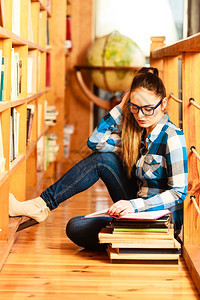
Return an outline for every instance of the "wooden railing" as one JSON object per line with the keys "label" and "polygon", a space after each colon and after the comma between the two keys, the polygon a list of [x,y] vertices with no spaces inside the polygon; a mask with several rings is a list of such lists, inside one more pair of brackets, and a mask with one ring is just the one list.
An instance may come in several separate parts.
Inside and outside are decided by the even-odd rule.
{"label": "wooden railing", "polygon": [[194,282],[200,294],[200,217],[199,213],[200,191],[200,165],[198,152],[200,151],[200,63],[200,33],[180,41],[170,46],[165,46],[163,37],[152,37],[150,63],[152,67],[157,67],[166,87],[167,95],[169,102],[168,110],[171,121],[180,127],[181,126],[185,135],[188,155],[188,168],[189,168],[187,197],[184,202],[183,248],[183,256],[187,265]]}

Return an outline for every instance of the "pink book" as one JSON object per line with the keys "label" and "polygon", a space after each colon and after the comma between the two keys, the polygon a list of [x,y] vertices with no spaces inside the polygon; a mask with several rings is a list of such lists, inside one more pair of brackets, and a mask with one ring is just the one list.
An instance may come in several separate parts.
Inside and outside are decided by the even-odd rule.
{"label": "pink book", "polygon": [[162,210],[142,212],[134,213],[130,213],[120,216],[115,216],[107,214],[107,211],[108,209],[105,210],[101,211],[86,215],[86,216],[82,218],[90,218],[103,216],[108,217],[112,217],[116,219],[125,219],[142,220],[155,220],[160,218],[166,215],[171,213],[168,209]]}

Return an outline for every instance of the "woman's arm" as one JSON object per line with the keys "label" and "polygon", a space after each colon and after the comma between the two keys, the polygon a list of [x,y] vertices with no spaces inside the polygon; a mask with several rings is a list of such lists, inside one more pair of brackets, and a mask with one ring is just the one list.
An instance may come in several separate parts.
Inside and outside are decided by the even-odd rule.
{"label": "woman's arm", "polygon": [[100,123],[89,138],[87,143],[89,148],[90,148],[95,151],[102,152],[120,152],[121,149],[120,144],[121,142],[122,112],[123,105],[128,101],[129,93],[129,91],[126,91],[122,97],[122,101],[116,106],[104,117],[102,119]]}
{"label": "woman's arm", "polygon": [[121,137],[120,139],[121,130],[120,126],[122,117],[121,108],[120,110],[119,106],[115,106],[105,117],[103,117],[100,123],[89,138],[87,143],[88,147],[95,151],[102,152],[120,152],[120,147]]}
{"label": "woman's arm", "polygon": [[187,159],[187,155],[184,135],[183,135],[182,131],[177,130],[176,135],[171,135],[168,139],[166,147],[166,161],[167,183],[168,189],[151,197],[145,198],[138,198],[127,201],[128,200],[121,200],[113,204],[110,208],[108,212],[111,214],[120,214],[122,215],[131,212],[151,211],[156,210],[169,209],[173,207],[181,204],[184,200],[186,196],[187,192],[187,180],[188,174]]}

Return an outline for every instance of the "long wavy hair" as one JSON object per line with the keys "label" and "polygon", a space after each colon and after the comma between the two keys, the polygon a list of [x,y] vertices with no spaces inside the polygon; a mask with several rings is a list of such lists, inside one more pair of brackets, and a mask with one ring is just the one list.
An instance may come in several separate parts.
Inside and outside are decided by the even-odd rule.
{"label": "long wavy hair", "polygon": [[[134,115],[129,112],[127,105],[124,105],[122,113],[123,113],[122,131],[121,142],[122,152],[121,152],[123,160],[127,168],[128,176],[131,177],[132,169],[136,163],[139,157],[141,144],[141,139],[142,129],[135,120]],[[155,95],[159,96],[162,98],[166,97],[166,91],[164,85],[162,81],[158,75],[158,69],[150,67],[142,67],[136,74],[133,79],[130,90],[129,99],[131,94],[135,89],[140,88],[144,88],[155,93]]]}

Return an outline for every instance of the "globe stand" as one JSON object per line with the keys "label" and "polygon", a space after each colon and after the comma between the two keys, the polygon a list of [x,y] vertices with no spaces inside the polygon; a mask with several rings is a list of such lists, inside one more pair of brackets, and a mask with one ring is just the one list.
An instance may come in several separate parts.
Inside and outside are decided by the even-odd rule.
{"label": "globe stand", "polygon": [[[75,73],[78,84],[82,91],[87,97],[87,98],[99,107],[103,109],[108,111],[110,110],[116,105],[120,103],[121,99],[120,99],[114,95],[111,97],[109,101],[103,99],[95,95],[94,94],[88,87],[85,82],[82,75],[81,70],[85,69],[86,70],[90,71],[94,70],[98,70],[102,72],[104,75],[105,86],[106,86],[108,91],[110,92],[108,85],[106,82],[106,71],[133,71],[134,74],[138,69],[139,71],[139,67],[117,67],[111,66],[113,67],[103,66],[75,66]],[[124,92],[122,91],[117,91],[120,92]]]}

